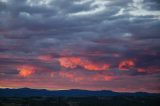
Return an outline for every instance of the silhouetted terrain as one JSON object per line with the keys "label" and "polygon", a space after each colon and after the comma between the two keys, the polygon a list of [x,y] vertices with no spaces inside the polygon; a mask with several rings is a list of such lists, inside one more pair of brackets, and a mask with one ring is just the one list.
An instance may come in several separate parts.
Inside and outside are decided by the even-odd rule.
{"label": "silhouetted terrain", "polygon": [[121,93],[109,91],[96,91],[76,90],[70,90],[54,91],[40,90],[24,88],[22,89],[0,89],[0,106],[160,106],[160,101],[159,103],[160,98],[160,95],[158,94],[142,93]]}
{"label": "silhouetted terrain", "polygon": [[43,89],[34,89],[26,88],[14,89],[10,89],[6,88],[8,89],[0,89],[0,97],[22,97],[39,96],[146,96],[159,95],[157,94],[151,93],[141,92],[131,93],[125,92],[123,93],[115,92],[108,90],[95,91],[83,90],[76,89],[66,90],[55,90],[51,91]]}
{"label": "silhouetted terrain", "polygon": [[0,106],[160,106],[160,101],[159,103],[160,97],[158,96],[149,96],[145,97],[144,95],[143,97],[137,96],[139,97],[133,96],[108,96],[102,97],[94,96],[96,97],[89,96],[87,97],[0,97]]}

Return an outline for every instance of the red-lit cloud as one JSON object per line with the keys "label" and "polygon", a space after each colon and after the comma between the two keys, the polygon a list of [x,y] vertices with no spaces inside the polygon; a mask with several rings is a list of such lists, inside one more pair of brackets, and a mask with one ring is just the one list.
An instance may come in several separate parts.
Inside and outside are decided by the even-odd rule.
{"label": "red-lit cloud", "polygon": [[87,70],[99,71],[100,70],[107,70],[111,67],[110,66],[109,64],[97,64],[93,63],[88,60],[78,57],[63,57],[59,59],[60,65],[63,67],[68,68],[72,68],[73,69],[79,66]]}
{"label": "red-lit cloud", "polygon": [[79,65],[83,63],[80,62],[82,62],[80,58],[76,57],[63,57],[59,59],[60,65],[66,68],[75,68]]}
{"label": "red-lit cloud", "polygon": [[35,67],[34,67],[30,65],[21,65],[23,66],[18,66],[17,69],[19,71],[19,75],[23,77],[28,77],[35,73]]}
{"label": "red-lit cloud", "polygon": [[135,65],[135,64],[134,60],[123,60],[125,61],[121,61],[119,64],[118,68],[121,70],[127,70],[134,67]]}
{"label": "red-lit cloud", "polygon": [[110,81],[114,79],[115,77],[107,75],[105,75],[104,78],[105,81]]}

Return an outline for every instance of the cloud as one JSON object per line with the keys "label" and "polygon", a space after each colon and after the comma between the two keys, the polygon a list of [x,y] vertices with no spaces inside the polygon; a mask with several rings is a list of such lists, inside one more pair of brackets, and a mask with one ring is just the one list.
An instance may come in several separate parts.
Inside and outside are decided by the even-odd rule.
{"label": "cloud", "polygon": [[160,12],[157,10],[158,11],[154,10],[156,11],[151,10],[153,11],[145,9],[144,0],[133,0],[133,4],[129,4],[133,6],[133,8],[129,13],[130,15],[137,16],[154,16],[156,19],[156,16],[159,20],[160,16]]}
{"label": "cloud", "polygon": [[53,61],[53,57],[50,55],[41,55],[37,57],[38,59],[45,62],[49,62]]}
{"label": "cloud", "polygon": [[107,75],[95,74],[97,75],[93,75],[92,78],[93,80],[98,81],[111,81],[116,78],[114,77],[116,76]]}
{"label": "cloud", "polygon": [[119,70],[127,70],[134,67],[135,65],[135,64],[134,60],[125,60],[121,62],[120,63],[118,67],[119,67]]}
{"label": "cloud", "polygon": [[[110,2],[108,1],[100,0],[102,1],[96,1],[90,4],[90,10],[82,11],[74,13],[69,14],[69,16],[72,16],[70,17],[75,16],[84,16],[95,15],[105,11],[106,10],[106,6],[104,6]],[[83,5],[83,2],[82,3]]]}
{"label": "cloud", "polygon": [[18,72],[19,70],[19,75],[23,77],[27,77],[30,76],[35,73],[35,68],[32,66],[26,65],[21,66],[17,67]]}
{"label": "cloud", "polygon": [[108,70],[110,66],[109,64],[100,64],[92,63],[89,61],[85,59],[78,57],[64,57],[59,59],[60,65],[66,68],[70,68],[73,69],[79,66],[87,70],[95,71]]}
{"label": "cloud", "polygon": [[[159,2],[158,0],[100,0],[42,0],[0,0],[0,79],[0,83],[4,86],[12,85],[12,87],[18,87],[26,86],[37,87],[33,84],[37,82],[39,87],[42,87],[45,81],[44,88],[62,88],[67,89],[71,88],[98,89],[106,89],[135,91],[141,88],[144,83],[143,90],[153,91],[159,85],[153,84],[148,84],[148,82],[153,83],[157,83],[159,79],[157,76],[159,76],[160,57],[159,42],[159,29],[160,25]],[[131,83],[131,86],[125,86]],[[59,75],[62,71],[63,75]],[[19,82],[17,86],[15,82]],[[22,77],[19,77],[21,72]],[[147,78],[147,81],[142,80]],[[21,83],[21,80],[26,83]],[[124,86],[123,89],[119,86]],[[21,70],[28,70],[26,71],[19,71]],[[10,82],[6,81],[10,79]],[[19,67],[17,71],[17,66]]]}
{"label": "cloud", "polygon": [[141,73],[149,73],[150,74],[155,73],[159,73],[160,71],[160,67],[156,66],[147,66],[149,67],[144,67],[146,68],[142,67],[138,68],[137,71]]}

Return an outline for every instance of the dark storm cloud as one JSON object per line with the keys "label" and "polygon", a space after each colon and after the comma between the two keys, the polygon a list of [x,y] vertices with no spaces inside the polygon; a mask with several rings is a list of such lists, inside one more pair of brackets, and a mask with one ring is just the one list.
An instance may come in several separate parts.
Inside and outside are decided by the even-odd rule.
{"label": "dark storm cloud", "polygon": [[[0,0],[0,61],[2,72],[6,71],[5,78],[7,78],[7,74],[14,72],[14,73],[18,73],[17,67],[24,65],[25,67],[33,67],[26,69],[31,69],[34,67],[36,70],[41,70],[37,73],[46,73],[55,72],[50,75],[55,77],[62,84],[56,86],[62,86],[62,85],[66,79],[71,80],[70,84],[77,85],[72,82],[79,82],[84,80],[89,81],[84,88],[88,88],[95,84],[104,85],[105,81],[115,79],[115,83],[118,83],[117,79],[121,78],[121,76],[128,79],[128,82],[121,80],[125,83],[133,82],[128,78],[140,76],[143,77],[152,75],[150,81],[156,82],[158,79],[154,78],[154,74],[159,75],[160,67],[159,69],[160,61],[159,39],[160,37],[159,33],[160,21],[159,2],[151,0],[102,0]],[[62,58],[67,61],[72,66],[68,66],[65,64],[60,64],[60,59]],[[106,73],[96,72],[97,69],[106,69]],[[128,68],[127,72],[119,68]],[[33,75],[35,75],[35,79],[41,77],[35,74],[37,71]],[[93,77],[94,81],[98,81],[93,84],[91,82]],[[108,69],[105,65],[111,66]],[[103,89],[109,85],[101,87]],[[76,73],[69,72],[74,70]],[[52,79],[46,78],[47,81]],[[77,77],[78,73],[81,77]],[[83,85],[78,87],[83,88]],[[86,78],[87,76],[92,79]],[[73,68],[65,68],[67,67],[71,67]],[[144,80],[142,83],[146,83]],[[69,71],[68,73],[64,71]]]}

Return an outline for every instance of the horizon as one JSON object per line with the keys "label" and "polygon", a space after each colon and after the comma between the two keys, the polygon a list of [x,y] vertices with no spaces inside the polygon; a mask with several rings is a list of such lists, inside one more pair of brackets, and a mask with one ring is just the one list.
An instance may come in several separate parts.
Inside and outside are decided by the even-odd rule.
{"label": "horizon", "polygon": [[102,89],[98,90],[94,90],[84,89],[52,89],[38,88],[31,88],[27,87],[15,88],[9,88],[5,87],[7,88],[3,87],[5,88],[0,88],[1,89],[5,89],[3,90],[7,89],[16,90],[22,89],[35,90],[40,90],[53,91],[69,91],[74,90],[87,91],[94,91],[92,92],[96,91],[94,92],[99,91],[109,91],[117,93],[147,93],[156,94],[160,94],[159,92],[152,92],[138,91],[118,91],[108,90],[110,89],[106,90],[108,89],[104,90]]}
{"label": "horizon", "polygon": [[117,92],[139,92],[160,93],[160,30],[159,32],[160,24],[160,2],[157,0],[0,0],[0,88],[22,88],[45,89],[51,90],[66,89],[77,89],[97,91],[98,90],[109,90]]}
{"label": "horizon", "polygon": [[15,90],[20,90],[24,89],[27,90],[25,89],[30,90],[43,90],[51,92],[54,91],[85,91],[98,92],[96,91],[100,92],[103,91],[107,92],[120,93],[131,93],[132,94],[137,93],[141,93],[154,94],[160,94],[159,92],[149,92],[135,91],[128,92],[122,91],[124,92],[119,91],[105,90],[94,90],[80,89],[50,89],[36,88],[38,89],[34,88],[25,87],[23,88],[0,88],[0,90],[6,90],[4,89]]}

